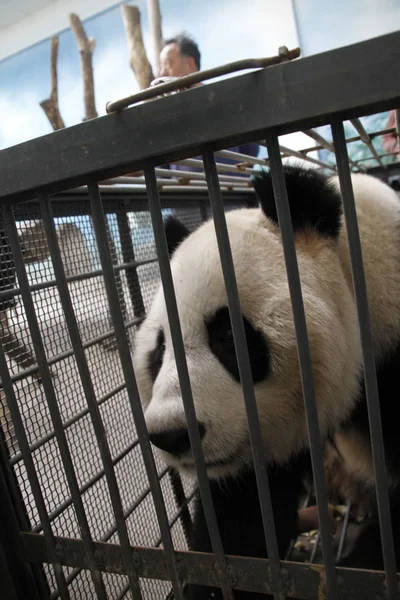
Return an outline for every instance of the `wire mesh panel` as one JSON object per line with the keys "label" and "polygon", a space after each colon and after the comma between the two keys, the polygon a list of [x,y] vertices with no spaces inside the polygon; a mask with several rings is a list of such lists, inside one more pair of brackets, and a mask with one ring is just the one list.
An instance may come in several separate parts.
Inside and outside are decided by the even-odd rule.
{"label": "wire mesh panel", "polygon": [[[92,219],[88,194],[82,194],[60,206],[54,199],[54,224],[63,268],[101,419],[106,435],[130,545],[162,547],[162,540],[127,393],[123,372],[116,348],[115,337]],[[47,361],[50,365],[51,381],[89,531],[92,540],[119,543],[116,521],[101,455],[60,296],[39,204],[16,205],[14,215],[22,248],[29,242],[29,262],[24,254],[28,282]],[[2,243],[7,251],[2,254],[2,292],[6,297],[2,302],[2,343],[19,411],[48,516],[54,535],[81,538],[81,527],[76,512],[46,396],[39,373],[38,364],[8,238],[3,228]],[[110,253],[115,270],[118,295],[130,345],[134,343],[135,329],[143,318],[153,298],[159,279],[151,221],[148,211],[123,209],[119,198],[109,203],[106,223]],[[172,479],[163,461],[157,458],[157,470],[173,539],[177,548],[188,548],[184,529],[190,526],[190,514],[187,507],[193,497],[193,483],[175,474]],[[37,508],[8,406],[6,395],[2,388],[1,423],[10,463],[14,469],[32,532],[43,532],[43,522]],[[89,598],[96,592],[89,570],[62,567],[70,597]],[[110,574],[103,579],[102,588],[109,598],[130,596],[131,588],[127,578]],[[195,229],[204,219],[203,201],[200,206],[164,208],[165,215],[176,212],[190,229]],[[158,598],[169,595],[171,584],[143,580],[140,584],[145,598]],[[46,565],[45,572],[52,599],[63,595],[51,568]],[[239,202],[232,200],[231,207],[239,206]]]}
{"label": "wire mesh panel", "polygon": [[[137,109],[151,130],[161,105],[171,118],[159,127],[176,127],[176,112],[182,114],[182,132],[193,115],[192,136],[143,134],[143,140],[156,139],[159,147],[132,148],[114,115],[81,125],[87,131],[97,127],[99,137],[84,168],[75,158],[76,139],[66,131],[54,134],[54,144],[67,149],[68,159],[54,170],[32,175],[28,163],[42,142],[33,140],[26,156],[27,171],[17,182],[5,170],[0,235],[1,264],[0,281],[0,460],[5,519],[0,530],[0,565],[8,564],[3,541],[11,534],[13,558],[24,574],[20,582],[11,568],[9,587],[21,599],[31,586],[37,598],[187,598],[240,598],[263,597],[326,598],[397,597],[396,548],[396,518],[390,506],[394,499],[387,479],[378,396],[381,375],[376,369],[351,174],[371,172],[391,183],[398,170],[397,149],[385,153],[380,142],[387,135],[399,136],[396,128],[370,130],[362,115],[395,107],[400,99],[400,90],[385,80],[387,67],[395,61],[398,34],[353,47],[351,54],[381,73],[380,83],[364,89],[362,81],[325,90],[327,71],[336,85],[346,68],[357,74],[343,50],[268,70],[214,85],[216,104],[202,88],[127,110],[125,127]],[[376,532],[382,537],[383,559],[381,570],[347,571],[340,562],[361,533],[353,516],[353,496],[336,498],[346,505],[332,508],[332,478],[339,477],[341,468],[332,434],[319,415],[321,370],[311,360],[317,337],[302,286],[305,269],[296,234],[296,221],[305,217],[293,204],[283,165],[288,160],[339,178],[350,250],[355,299],[360,331],[360,366],[364,372],[366,403],[372,438],[371,454],[377,493]],[[310,451],[313,478],[299,483],[296,515],[314,508],[313,523],[301,538],[282,541],[281,524],[285,519],[286,501],[277,488],[287,476],[267,454],[264,437],[265,415],[261,414],[248,335],[249,323],[241,316],[246,296],[235,260],[234,217],[227,216],[232,209],[258,207],[253,181],[266,167],[270,168],[273,203],[268,227],[281,236],[276,261],[282,266],[278,288],[287,279],[286,305],[295,326],[285,343],[300,364],[298,423],[288,425],[301,428]],[[208,475],[214,467],[203,439],[205,425],[197,419],[199,393],[191,355],[201,343],[187,336],[187,321],[181,319],[185,301],[193,320],[209,318],[183,297],[163,227],[172,215],[192,233],[212,216],[217,254],[199,243],[199,274],[206,255],[221,263],[221,279],[234,354],[234,374],[248,428],[241,451],[249,451],[250,478],[246,470],[231,495],[235,502],[250,487],[255,504],[248,509],[249,523],[256,513],[258,549],[248,552],[246,537],[230,541],[237,523],[227,509],[214,501],[232,484],[227,478],[217,483]],[[166,301],[164,328],[168,328],[176,369],[170,380],[176,383],[192,464],[183,473],[196,469],[196,479],[170,469],[150,445],[156,444],[153,430],[148,431],[132,361],[138,334],[160,288]],[[298,80],[309,86],[310,73],[316,73],[315,107],[298,99]],[[285,145],[279,135],[299,130],[313,142],[299,151]],[[281,92],[287,101],[261,109],[254,97],[264,98],[266,89]],[[95,154],[117,136],[123,149],[116,159]],[[252,141],[262,149],[257,157],[232,149],[234,143]],[[204,544],[193,548],[192,539],[199,513],[203,514]],[[257,245],[252,237],[245,250],[254,254],[254,262],[246,266],[255,275]],[[247,106],[232,103],[232,85],[237,85]],[[11,165],[18,148],[3,152],[4,164]],[[283,372],[284,364],[272,355],[272,369]],[[202,393],[212,395],[212,373]],[[382,44],[393,49],[389,56],[378,52]],[[325,447],[332,443],[331,472]],[[323,217],[316,226],[319,231],[329,227]],[[358,153],[350,150],[355,142],[364,148]],[[166,340],[158,348],[162,361]],[[228,413],[220,433],[230,425]],[[37,155],[47,161],[49,149]],[[197,273],[189,273],[194,287]],[[255,94],[244,94],[250,84]]]}

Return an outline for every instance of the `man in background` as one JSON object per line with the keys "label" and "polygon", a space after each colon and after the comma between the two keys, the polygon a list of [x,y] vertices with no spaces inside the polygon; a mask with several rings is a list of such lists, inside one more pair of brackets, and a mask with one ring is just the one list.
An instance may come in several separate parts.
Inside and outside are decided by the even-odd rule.
{"label": "man in background", "polygon": [[187,36],[182,34],[173,38],[166,40],[160,54],[160,75],[163,77],[179,77],[200,71],[201,57],[197,44]]}
{"label": "man in background", "polygon": [[[184,34],[180,34],[165,41],[160,56],[160,75],[163,77],[179,77],[200,71],[201,67],[201,55],[197,44],[188,36]],[[253,143],[236,146],[229,149],[232,151],[256,157],[258,156],[259,146]],[[194,169],[178,165],[171,165],[170,168],[176,170],[181,170],[194,171]],[[218,157],[218,163],[235,164],[232,160],[220,157]]]}

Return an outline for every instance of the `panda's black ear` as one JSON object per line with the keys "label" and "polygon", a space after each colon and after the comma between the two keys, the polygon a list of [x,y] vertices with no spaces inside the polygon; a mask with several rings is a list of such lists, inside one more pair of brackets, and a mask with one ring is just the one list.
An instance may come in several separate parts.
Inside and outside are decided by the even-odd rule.
{"label": "panda's black ear", "polygon": [[[341,222],[342,206],[340,194],[332,185],[328,178],[314,168],[307,169],[299,167],[285,165],[284,170],[288,199],[294,232],[313,227],[321,235],[331,237],[337,237]],[[268,218],[278,224],[278,220],[270,171],[263,170],[253,175],[252,179],[255,191],[263,211]]]}
{"label": "panda's black ear", "polygon": [[166,236],[169,255],[171,257],[175,250],[182,241],[189,235],[190,231],[186,226],[173,216],[169,216],[164,223],[165,232]]}

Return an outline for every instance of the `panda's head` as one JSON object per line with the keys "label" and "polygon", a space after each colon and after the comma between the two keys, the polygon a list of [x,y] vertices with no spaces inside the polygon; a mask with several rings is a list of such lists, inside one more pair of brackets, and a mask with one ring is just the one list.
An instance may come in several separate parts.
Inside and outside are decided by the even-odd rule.
{"label": "panda's head", "polygon": [[[226,216],[253,376],[266,460],[283,463],[307,444],[307,431],[292,312],[281,239],[269,173],[262,173],[253,181],[262,209],[243,209],[229,212]],[[239,375],[229,315],[227,299],[213,221],[208,221],[191,234],[180,224],[169,220],[166,230],[169,249],[172,255],[171,266],[194,402],[209,476],[217,478],[236,473],[252,461],[246,412]],[[337,238],[341,225],[341,202],[339,194],[320,173],[291,168],[285,170],[303,292],[321,430],[326,433],[347,415],[358,386],[359,351],[354,302],[344,278],[337,255]],[[137,335],[134,366],[151,441],[159,448],[166,462],[188,474],[195,474],[164,297],[160,287],[149,312]]]}

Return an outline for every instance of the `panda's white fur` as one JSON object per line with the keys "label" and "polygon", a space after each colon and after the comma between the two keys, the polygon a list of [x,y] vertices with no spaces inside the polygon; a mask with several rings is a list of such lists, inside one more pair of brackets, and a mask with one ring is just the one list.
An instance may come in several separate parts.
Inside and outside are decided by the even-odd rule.
{"label": "panda's white fur", "polygon": [[[255,388],[267,460],[284,462],[308,442],[290,299],[281,241],[278,226],[265,217],[261,209],[243,209],[229,212],[226,216],[243,314],[267,336],[271,357],[272,374]],[[209,468],[209,476],[217,477],[234,472],[251,460],[246,414],[241,387],[225,370],[208,348],[203,320],[227,302],[213,221],[208,221],[183,241],[173,256],[171,265],[195,406],[198,420],[205,423],[207,431],[204,441],[205,462],[214,462],[235,454],[235,459],[228,465]],[[357,394],[361,355],[346,232],[343,227],[337,241],[322,237],[311,229],[296,234],[296,245],[313,366],[313,370],[321,430],[326,434],[347,416]],[[400,327],[398,306],[400,299],[400,246],[392,246],[399,226],[400,208],[395,192],[375,178],[364,175],[353,175],[353,187],[357,209],[375,343],[378,354],[396,341]],[[185,418],[163,294],[160,288],[144,323],[138,332],[135,370],[150,434],[185,424]],[[166,341],[164,360],[154,386],[147,368],[147,356],[156,343],[157,332],[160,326],[164,329]],[[180,459],[163,453],[166,461],[189,474],[195,474],[192,458],[186,456]]]}
{"label": "panda's white fur", "polygon": [[[347,236],[337,177],[327,178],[289,166],[286,176],[309,339],[320,428],[326,439],[333,440],[345,474],[343,481],[354,481],[358,492],[372,498],[374,494],[374,482],[362,372],[362,359],[356,305],[354,296]],[[226,217],[243,316],[253,330],[262,334],[268,348],[264,358],[269,367],[254,385],[268,472],[280,554],[284,556],[290,539],[296,534],[297,502],[309,464],[308,439],[291,304],[271,182],[263,177],[257,192],[262,208],[230,211]],[[229,554],[266,556],[256,482],[253,471],[246,411],[240,384],[211,347],[208,323],[221,308],[228,306],[213,221],[208,221],[182,241],[172,255],[171,266],[196,414],[204,435],[202,442],[212,493],[225,550]],[[399,388],[400,364],[400,202],[395,192],[380,180],[357,173],[352,179],[365,270],[384,432],[389,438],[385,447],[391,485],[392,523],[396,532],[396,550],[400,559],[400,446],[392,405]],[[185,416],[163,294],[160,286],[149,312],[137,334],[134,366],[149,433],[153,443],[167,432],[186,431]],[[366,550],[368,565],[355,549],[346,566],[383,567],[376,514],[359,545]],[[182,451],[160,452],[166,462],[186,474],[195,477],[196,473],[189,446]],[[191,550],[211,551],[201,504],[198,498]],[[193,586],[189,598],[209,598],[210,589]],[[257,596],[237,593],[234,598],[252,598]],[[157,368],[152,370],[150,358],[156,356]],[[221,597],[216,588],[212,588],[215,599]]]}

